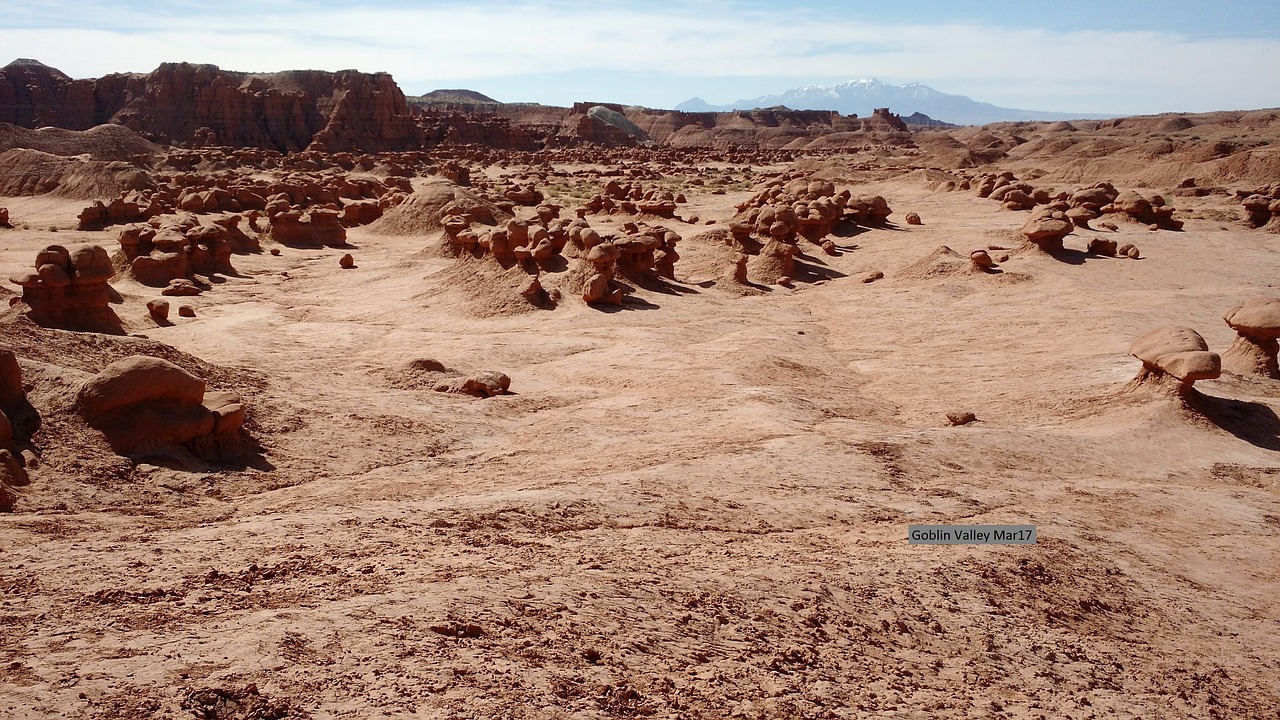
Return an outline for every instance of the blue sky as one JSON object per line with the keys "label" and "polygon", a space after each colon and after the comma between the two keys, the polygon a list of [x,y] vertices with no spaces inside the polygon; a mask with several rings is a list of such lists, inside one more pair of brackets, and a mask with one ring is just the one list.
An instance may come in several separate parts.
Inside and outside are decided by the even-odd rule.
{"label": "blue sky", "polygon": [[792,87],[872,77],[896,84],[914,82],[1004,106],[1049,111],[1130,114],[1280,107],[1280,0],[1124,2],[1023,0],[1019,2],[698,0],[677,3],[598,0],[305,2],[295,0],[146,2],[27,0],[6,9],[0,44],[11,57],[34,57],[75,77],[95,77],[112,72],[148,72],[164,61],[208,62],[230,70],[345,69],[391,72],[409,95],[445,87],[474,89],[501,100],[565,105],[581,100],[669,107],[696,95],[714,104],[779,92]]}

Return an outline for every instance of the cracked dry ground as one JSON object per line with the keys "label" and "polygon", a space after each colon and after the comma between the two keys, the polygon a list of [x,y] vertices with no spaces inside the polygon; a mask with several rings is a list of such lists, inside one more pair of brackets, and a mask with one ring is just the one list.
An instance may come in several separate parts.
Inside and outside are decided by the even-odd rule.
{"label": "cracked dry ground", "polygon": [[[1280,498],[1276,438],[1118,393],[1137,366],[1123,351],[1137,330],[1184,318],[1222,348],[1230,333],[1215,316],[1247,288],[1265,287],[1274,240],[1190,222],[1186,233],[1143,236],[1145,261],[1094,260],[1078,265],[1020,256],[1006,266],[1030,280],[900,279],[893,273],[946,242],[964,252],[1023,221],[972,199],[890,184],[882,189],[898,211],[919,210],[926,226],[861,233],[825,263],[842,276],[827,283],[740,299],[692,278],[680,294],[642,293],[646,304],[608,314],[571,302],[554,311],[485,319],[468,316],[461,297],[423,293],[444,262],[407,262],[426,240],[352,235],[359,269],[339,271],[336,251],[291,251],[236,260],[242,274],[200,299],[199,319],[147,334],[252,380],[253,426],[264,446],[263,461],[245,469],[196,471],[148,463],[77,484],[36,474],[23,512],[0,519],[0,711],[7,717],[149,718],[420,717],[460,718],[753,717],[1270,718],[1280,704]],[[516,394],[478,401],[394,383],[398,368],[417,357],[509,373]],[[935,547],[906,545],[907,523],[1036,523],[1038,546]],[[1280,406],[1280,391],[1226,380],[1198,385],[1231,408]],[[971,409],[981,422],[948,428],[944,411]],[[876,266],[887,278],[866,286],[855,275]],[[693,264],[704,251],[686,237],[680,252]],[[1200,273],[1206,254],[1222,263],[1212,277]],[[35,249],[50,238],[13,235]]]}

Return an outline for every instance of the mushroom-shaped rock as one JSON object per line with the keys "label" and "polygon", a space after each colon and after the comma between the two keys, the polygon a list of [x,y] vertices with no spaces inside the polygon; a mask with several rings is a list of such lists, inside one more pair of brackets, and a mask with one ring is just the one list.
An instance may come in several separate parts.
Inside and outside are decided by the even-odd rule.
{"label": "mushroom-shaped rock", "polygon": [[1263,296],[1251,298],[1243,303],[1232,308],[1223,315],[1225,322],[1239,334],[1237,340],[1222,356],[1223,367],[1233,372],[1244,375],[1257,375],[1280,380],[1280,371],[1277,364],[1277,352],[1280,347],[1280,297]]}
{"label": "mushroom-shaped rock", "polygon": [[1062,212],[1045,208],[1035,212],[1032,216],[1023,226],[1020,231],[1028,242],[1047,252],[1055,252],[1063,250],[1063,239],[1073,231],[1074,225]]}
{"label": "mushroom-shaped rock", "polygon": [[1195,381],[1219,378],[1222,362],[1218,354],[1210,351],[1203,337],[1193,329],[1185,327],[1169,326],[1147,332],[1135,339],[1129,347],[1130,354],[1142,361],[1143,367],[1139,374],[1131,383],[1131,387],[1152,384],[1175,389],[1180,394],[1189,393]]}
{"label": "mushroom-shaped rock", "polygon": [[77,406],[90,426],[101,431],[116,452],[127,454],[150,451],[169,445],[188,443],[213,434],[219,426],[224,433],[232,433],[240,429],[233,417],[243,418],[243,411],[233,393],[213,393],[209,398],[217,408],[205,406],[205,381],[163,359],[146,356],[132,356],[111,364],[82,385],[77,394]]}

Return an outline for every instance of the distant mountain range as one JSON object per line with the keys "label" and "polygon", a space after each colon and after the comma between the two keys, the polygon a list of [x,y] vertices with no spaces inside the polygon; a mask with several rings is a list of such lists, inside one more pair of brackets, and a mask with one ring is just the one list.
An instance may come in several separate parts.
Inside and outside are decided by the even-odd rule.
{"label": "distant mountain range", "polygon": [[875,108],[887,107],[899,115],[922,113],[934,119],[961,125],[977,125],[1005,121],[1050,121],[1091,118],[1099,119],[1117,116],[1086,113],[1057,113],[1007,108],[976,101],[966,96],[946,94],[921,84],[890,85],[873,78],[850,81],[831,86],[812,85],[789,90],[779,95],[771,95],[737,101],[729,105],[711,105],[699,98],[693,98],[678,105],[674,109],[689,112],[718,112],[782,106],[798,110],[833,110],[845,115],[870,116]]}

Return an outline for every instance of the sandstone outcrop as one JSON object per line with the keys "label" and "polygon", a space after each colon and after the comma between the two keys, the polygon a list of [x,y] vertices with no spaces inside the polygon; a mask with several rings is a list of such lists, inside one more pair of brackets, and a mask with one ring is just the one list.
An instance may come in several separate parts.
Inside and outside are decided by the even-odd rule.
{"label": "sandstone outcrop", "polygon": [[1174,326],[1153,329],[1135,339],[1129,347],[1130,354],[1142,361],[1143,366],[1136,378],[1128,384],[1130,388],[1147,387],[1159,387],[1182,396],[1189,394],[1195,381],[1219,378],[1223,361],[1218,354],[1210,351],[1202,336],[1191,328]]}
{"label": "sandstone outcrop", "polygon": [[1222,364],[1224,368],[1241,375],[1253,375],[1280,380],[1280,369],[1277,365],[1278,340],[1280,340],[1280,297],[1263,296],[1252,298],[1228,310],[1223,316],[1224,320],[1239,335],[1232,346],[1222,354]]}
{"label": "sandstone outcrop", "polygon": [[1244,213],[1244,222],[1252,228],[1264,228],[1272,232],[1280,233],[1280,181],[1270,185],[1247,191],[1237,191],[1237,197]]}
{"label": "sandstone outcrop", "polygon": [[146,170],[128,162],[90,159],[86,157],[66,157],[21,146],[6,150],[0,147],[0,196],[29,196],[49,194],[62,197],[89,199],[115,196],[120,193],[144,190],[156,185]]}
{"label": "sandstone outcrop", "polygon": [[164,359],[134,355],[109,365],[82,385],[77,392],[77,408],[90,426],[102,432],[116,453],[131,455],[156,451],[172,445],[184,445],[198,454],[207,455],[238,444],[246,410],[238,395],[230,392],[206,392],[206,382]]}
{"label": "sandstone outcrop", "polygon": [[110,307],[111,291],[107,282],[116,273],[107,251],[99,246],[87,246],[71,251],[53,244],[36,255],[35,270],[12,275],[9,281],[22,287],[22,313],[40,326],[76,331],[112,334],[125,334],[120,319]]}
{"label": "sandstone outcrop", "polygon": [[107,122],[122,125],[162,144],[206,144],[266,148],[287,152],[311,148],[329,152],[406,150],[421,147],[424,138],[398,86],[387,73],[298,71],[264,74],[224,71],[212,65],[165,63],[149,74],[113,74],[94,80],[73,80],[61,72],[31,60],[18,60],[0,69],[0,120],[24,127],[53,126],[81,131]]}
{"label": "sandstone outcrop", "polygon": [[188,279],[196,275],[234,274],[235,270],[231,263],[232,248],[227,239],[231,232],[221,225],[202,225],[192,214],[158,218],[149,224],[132,225],[123,229],[118,238],[121,248],[123,267],[140,283],[153,287],[165,287],[179,279]]}
{"label": "sandstone outcrop", "polygon": [[419,358],[408,363],[400,369],[388,373],[388,378],[394,386],[407,389],[429,389],[436,392],[470,395],[475,397],[486,398],[507,394],[512,380],[505,373],[488,370],[482,370],[468,373],[450,368],[438,360],[429,358]]}
{"label": "sandstone outcrop", "polygon": [[339,211],[322,207],[314,207],[306,210],[293,208],[270,215],[269,226],[261,238],[291,247],[346,247],[346,229],[339,220]]}

